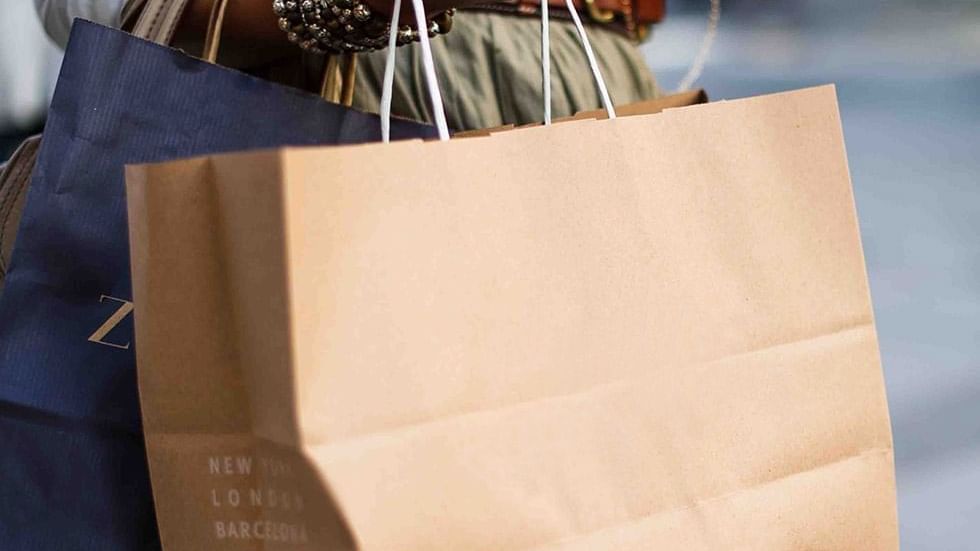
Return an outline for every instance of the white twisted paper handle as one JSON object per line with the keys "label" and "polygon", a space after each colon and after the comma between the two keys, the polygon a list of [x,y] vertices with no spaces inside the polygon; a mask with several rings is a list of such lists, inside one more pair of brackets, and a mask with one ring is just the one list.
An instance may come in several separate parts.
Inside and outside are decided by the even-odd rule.
{"label": "white twisted paper handle", "polygon": [[[428,35],[425,31],[427,24],[422,0],[412,0],[412,5],[417,25],[422,30],[419,34],[422,51],[422,60],[426,83],[430,98],[436,126],[441,141],[449,140],[448,126],[445,117],[444,107],[438,83]],[[385,143],[390,142],[390,120],[393,82],[396,59],[396,44],[401,4],[401,0],[394,0],[392,19],[390,26],[389,41],[383,82],[381,103],[379,108],[382,126],[382,138]]]}
{"label": "white twisted paper handle", "polygon": [[700,77],[712,50],[713,44],[717,35],[719,23],[721,15],[721,0],[710,0],[710,5],[707,23],[707,27],[698,52],[687,72],[681,81],[677,88],[676,92],[683,92],[689,90]]}
{"label": "white twisted paper handle", "polygon": [[[390,140],[390,123],[394,73],[396,61],[396,41],[402,0],[394,0],[387,54],[382,86],[382,93],[379,111],[382,125],[382,140],[387,144]],[[440,140],[444,141],[449,139],[449,133],[428,35],[424,32],[419,32],[422,52],[422,61],[426,83]],[[566,0],[566,4],[585,52],[604,107],[610,119],[616,117],[615,109],[587,34],[572,0]],[[544,121],[546,125],[551,124],[551,91],[549,13],[548,0],[541,0],[542,42],[542,70]],[[416,22],[419,29],[427,28],[423,0],[411,0]]]}

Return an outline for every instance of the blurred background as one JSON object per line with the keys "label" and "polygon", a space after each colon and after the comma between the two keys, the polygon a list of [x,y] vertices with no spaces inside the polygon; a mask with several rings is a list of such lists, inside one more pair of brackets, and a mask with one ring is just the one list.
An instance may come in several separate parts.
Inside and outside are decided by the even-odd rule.
{"label": "blurred background", "polygon": [[[980,206],[980,0],[722,0],[722,15],[716,42],[699,84],[715,101],[833,82],[837,85],[878,327],[895,440],[902,547],[906,550],[980,550]],[[0,160],[5,159],[24,135],[39,131],[60,60],[58,51],[47,42],[28,0],[5,2],[0,24]],[[707,23],[709,0],[668,0],[668,20],[657,28],[643,50],[665,91],[676,87],[699,49]]]}
{"label": "blurred background", "polygon": [[60,64],[61,53],[46,36],[35,10],[33,1],[28,0],[5,1],[0,16],[0,165],[5,161],[24,137],[39,132],[43,124],[44,113],[52,92]]}

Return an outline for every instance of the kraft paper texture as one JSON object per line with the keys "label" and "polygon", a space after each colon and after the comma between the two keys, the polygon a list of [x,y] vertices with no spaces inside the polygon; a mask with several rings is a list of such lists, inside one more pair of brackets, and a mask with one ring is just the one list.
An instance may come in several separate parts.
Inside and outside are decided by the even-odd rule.
{"label": "kraft paper texture", "polygon": [[444,143],[410,142],[227,155],[129,168],[127,177],[141,401],[158,519],[165,550],[652,550],[890,550],[898,548],[892,443],[872,312],[834,88],[829,86],[613,120],[588,120]]}

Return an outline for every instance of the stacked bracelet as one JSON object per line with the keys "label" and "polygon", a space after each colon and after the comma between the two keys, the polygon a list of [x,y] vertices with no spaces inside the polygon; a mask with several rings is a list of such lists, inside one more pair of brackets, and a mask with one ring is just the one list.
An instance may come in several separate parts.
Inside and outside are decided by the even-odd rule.
{"label": "stacked bracelet", "polygon": [[[279,28],[287,33],[288,39],[305,50],[316,53],[343,52],[360,52],[382,49],[388,46],[390,24],[386,18],[374,14],[368,6],[359,0],[273,0],[273,8],[279,19]],[[426,31],[430,37],[449,32],[454,10],[449,10],[428,21]],[[419,31],[411,25],[399,26],[396,39],[398,47],[420,40]]]}

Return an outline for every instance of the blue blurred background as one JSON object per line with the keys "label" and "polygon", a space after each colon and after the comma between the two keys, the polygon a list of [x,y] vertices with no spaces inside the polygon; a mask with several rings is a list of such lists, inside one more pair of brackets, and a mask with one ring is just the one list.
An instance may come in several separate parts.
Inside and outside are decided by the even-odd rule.
{"label": "blue blurred background", "polygon": [[[714,49],[700,83],[713,99],[734,98],[832,82],[837,85],[880,341],[894,435],[902,544],[904,550],[980,550],[980,2],[973,0],[722,0],[722,16]],[[704,36],[709,0],[668,1],[668,17],[643,49],[663,88],[670,89],[680,81]]]}
{"label": "blue blurred background", "polygon": [[[722,0],[722,17],[716,42],[700,85],[715,99],[734,98],[832,82],[837,84],[878,326],[895,442],[902,544],[905,550],[980,550],[980,176],[980,0]],[[46,40],[28,0],[5,2],[0,24],[0,161],[25,134],[39,130],[60,55]],[[662,87],[668,91],[680,83],[704,36],[709,0],[669,0],[667,18],[642,48]]]}

